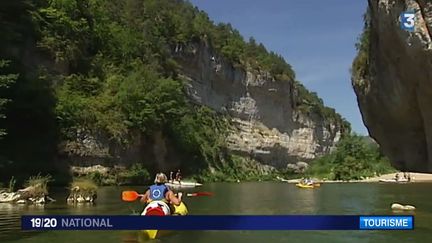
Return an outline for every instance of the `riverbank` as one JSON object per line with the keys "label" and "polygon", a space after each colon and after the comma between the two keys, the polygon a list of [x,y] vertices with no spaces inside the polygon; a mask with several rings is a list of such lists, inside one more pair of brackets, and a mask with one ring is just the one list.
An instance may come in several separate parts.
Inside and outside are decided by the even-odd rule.
{"label": "riverbank", "polygon": [[[432,182],[432,174],[426,173],[419,173],[409,172],[411,178],[411,182]],[[397,173],[388,173],[390,174],[385,174],[380,176],[362,180],[362,182],[377,182],[381,179],[394,179]],[[399,171],[399,176],[402,176],[403,178],[403,173],[400,173]]]}
{"label": "riverbank", "polygon": [[[397,173],[389,173],[380,176],[369,178],[368,178],[361,180],[350,180],[348,181],[336,180],[316,179],[321,183],[368,183],[379,182],[379,180],[384,179],[394,179]],[[428,182],[432,183],[432,174],[426,173],[421,173],[409,172],[411,179],[410,183],[423,182]],[[301,179],[295,179],[287,180],[279,177],[278,180],[283,182],[292,183],[299,183]],[[399,172],[399,176],[403,176],[403,173]]]}

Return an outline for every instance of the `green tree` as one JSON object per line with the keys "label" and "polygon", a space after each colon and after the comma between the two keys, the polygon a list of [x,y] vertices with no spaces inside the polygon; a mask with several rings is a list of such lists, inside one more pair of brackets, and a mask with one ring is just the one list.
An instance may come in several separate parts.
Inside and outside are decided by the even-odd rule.
{"label": "green tree", "polygon": [[226,39],[226,45],[224,45],[221,49],[221,53],[231,61],[236,63],[240,63],[244,56],[244,54],[245,44],[243,39],[239,32],[236,30],[230,30],[231,35]]}
{"label": "green tree", "polygon": [[[2,119],[6,118],[5,110],[6,106],[11,100],[6,94],[7,94],[6,90],[17,80],[18,76],[19,75],[15,74],[8,73],[7,69],[8,65],[9,67],[10,61],[4,60],[0,60],[0,113],[0,119]],[[7,132],[4,128],[0,128],[0,138],[4,136]]]}
{"label": "green tree", "polygon": [[345,137],[338,143],[336,150],[313,161],[311,166],[308,171],[308,174],[321,177],[325,177],[329,179],[342,180],[359,180],[368,177],[385,173],[389,173],[394,171],[388,159],[380,153],[378,145],[373,142],[370,142],[368,138],[354,134]]}
{"label": "green tree", "polygon": [[126,115],[129,124],[134,124],[135,127],[147,133],[163,127],[163,126],[182,114],[185,102],[183,93],[181,83],[172,79],[166,78],[160,78],[156,73],[151,71],[144,66],[139,67],[139,64],[134,67],[135,71],[125,78],[121,83],[116,97],[122,110]]}
{"label": "green tree", "polygon": [[195,34],[195,38],[196,37],[199,39],[203,39],[207,38],[208,31],[213,27],[210,20],[208,16],[205,12],[199,11],[195,16],[193,20],[193,30]]}
{"label": "green tree", "polygon": [[364,20],[364,26],[363,31],[359,37],[355,45],[357,51],[357,55],[354,59],[352,64],[351,71],[352,78],[355,83],[354,88],[358,87],[359,92],[363,88],[364,82],[357,82],[363,79],[368,75],[369,62],[369,58],[370,40],[369,42],[370,34],[370,13],[368,12],[363,16]]}

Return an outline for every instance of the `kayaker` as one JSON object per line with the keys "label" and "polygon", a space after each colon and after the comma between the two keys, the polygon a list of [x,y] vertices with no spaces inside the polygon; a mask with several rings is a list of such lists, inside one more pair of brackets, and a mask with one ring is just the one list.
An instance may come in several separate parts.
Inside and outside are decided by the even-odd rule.
{"label": "kayaker", "polygon": [[182,178],[180,169],[179,168],[176,174],[176,179],[179,183],[180,184],[181,184],[181,180]]}
{"label": "kayaker", "polygon": [[173,180],[173,176],[174,172],[172,171],[170,171],[170,177],[169,182],[171,182],[172,184]]}
{"label": "kayaker", "polygon": [[158,173],[155,178],[154,183],[156,183],[149,188],[141,199],[141,202],[145,203],[149,203],[153,201],[161,201],[172,204],[177,206],[180,205],[182,197],[182,193],[178,193],[178,196],[177,196],[164,184],[167,183],[167,176],[163,173]]}

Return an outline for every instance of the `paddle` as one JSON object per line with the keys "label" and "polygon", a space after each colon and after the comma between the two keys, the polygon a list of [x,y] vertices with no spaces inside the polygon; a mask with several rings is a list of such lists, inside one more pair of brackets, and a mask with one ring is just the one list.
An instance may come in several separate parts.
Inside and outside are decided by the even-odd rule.
{"label": "paddle", "polygon": [[140,197],[145,196],[142,194],[140,194],[135,191],[123,191],[122,194],[122,200],[124,201],[131,202],[136,200]]}
{"label": "paddle", "polygon": [[209,192],[198,192],[194,193],[189,193],[185,194],[189,197],[200,196],[213,196],[213,193]]}
{"label": "paddle", "polygon": [[[123,191],[122,194],[122,200],[125,201],[130,202],[134,201],[143,196],[145,195],[139,193],[135,191]],[[197,193],[192,193],[182,194],[185,195],[188,197],[203,196],[211,196],[214,194],[210,192],[195,192]]]}

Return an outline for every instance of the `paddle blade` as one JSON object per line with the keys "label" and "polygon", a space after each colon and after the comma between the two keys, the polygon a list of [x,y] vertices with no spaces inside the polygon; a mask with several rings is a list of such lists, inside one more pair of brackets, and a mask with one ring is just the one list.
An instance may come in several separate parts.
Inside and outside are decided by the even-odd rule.
{"label": "paddle blade", "polygon": [[137,200],[141,195],[139,194],[135,191],[123,191],[122,194],[122,200],[124,201],[131,202]]}
{"label": "paddle blade", "polygon": [[188,197],[203,196],[213,196],[213,193],[209,192],[198,192],[194,193],[188,193],[187,195]]}

